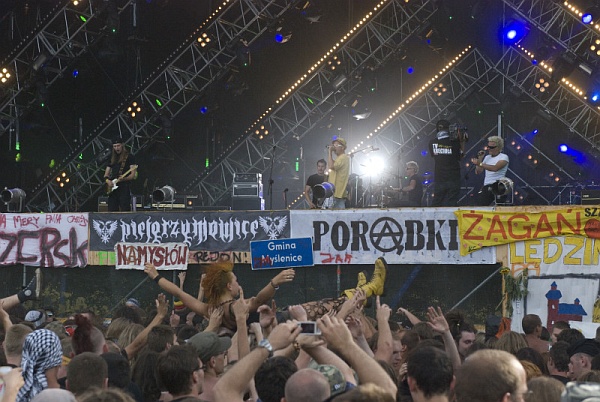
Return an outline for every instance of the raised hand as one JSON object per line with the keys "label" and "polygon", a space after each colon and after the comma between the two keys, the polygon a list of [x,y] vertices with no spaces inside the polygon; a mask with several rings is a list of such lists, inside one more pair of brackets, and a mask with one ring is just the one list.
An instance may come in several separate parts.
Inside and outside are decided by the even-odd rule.
{"label": "raised hand", "polygon": [[380,301],[380,296],[376,296],[376,317],[378,322],[383,321],[388,322],[391,315],[392,310],[391,309],[387,304],[381,304]]}
{"label": "raised hand", "polygon": [[441,308],[439,307],[436,309],[432,307],[429,307],[427,313],[428,318],[429,320],[428,325],[435,331],[442,334],[449,331],[449,325],[442,312]]}
{"label": "raised hand", "polygon": [[268,338],[274,350],[278,350],[283,349],[290,345],[297,338],[300,333],[301,329],[295,322],[291,321],[287,321],[286,323],[282,323],[276,326],[271,333]]}
{"label": "raised hand", "polygon": [[155,303],[157,311],[157,315],[159,315],[163,317],[163,318],[167,316],[169,306],[165,295],[161,293],[160,293],[155,301]]}
{"label": "raised hand", "polygon": [[144,265],[144,272],[153,280],[159,275],[154,265],[148,262],[147,261]]}
{"label": "raised hand", "polygon": [[223,314],[224,314],[224,308],[222,306],[215,308],[211,313],[210,312],[209,323],[205,330],[207,332],[217,332],[218,328],[221,326]]}
{"label": "raised hand", "polygon": [[287,269],[282,271],[273,278],[272,281],[273,285],[278,286],[282,285],[281,284],[290,282],[294,280],[295,274],[295,270],[293,269]]}
{"label": "raised hand", "polygon": [[239,297],[232,305],[232,307],[236,320],[241,319],[246,320],[248,316],[249,310],[249,303],[244,298],[243,290],[240,286]]}
{"label": "raised hand", "polygon": [[259,322],[262,328],[268,328],[274,323],[275,319],[276,305],[274,299],[272,302],[272,306],[263,305],[258,308],[259,318]]}
{"label": "raised hand", "polygon": [[180,271],[178,274],[179,284],[180,282],[180,287],[183,287],[184,281],[185,283],[186,275],[186,271]]}

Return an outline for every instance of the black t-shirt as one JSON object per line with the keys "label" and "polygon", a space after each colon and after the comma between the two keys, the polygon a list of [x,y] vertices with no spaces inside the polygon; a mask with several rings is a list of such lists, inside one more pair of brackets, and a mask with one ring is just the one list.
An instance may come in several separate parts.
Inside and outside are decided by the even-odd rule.
{"label": "black t-shirt", "polygon": [[[114,179],[122,175],[128,171],[132,165],[136,165],[135,157],[133,154],[129,154],[127,158],[123,167],[122,172],[118,173],[121,169],[121,164],[122,163],[118,162],[114,164],[108,164],[111,169],[111,175],[110,180]],[[130,181],[125,181],[118,185],[128,185]]]}
{"label": "black t-shirt", "polygon": [[324,182],[325,180],[325,175],[313,174],[307,179],[306,185],[311,187],[311,189],[313,189],[312,199],[312,203],[316,205],[318,201],[315,196],[314,190],[314,186],[315,186]]}
{"label": "black t-shirt", "polygon": [[407,193],[408,197],[408,200],[412,206],[420,206],[423,194],[423,183],[422,185],[423,180],[421,176],[417,174],[415,174],[403,181],[403,187],[408,186],[413,179],[416,183],[415,188]]}
{"label": "black t-shirt", "polygon": [[461,155],[460,142],[456,139],[452,139],[448,137],[440,139],[436,137],[430,141],[429,146],[430,155],[435,159],[434,178],[437,181],[443,181],[460,180],[460,161]]}

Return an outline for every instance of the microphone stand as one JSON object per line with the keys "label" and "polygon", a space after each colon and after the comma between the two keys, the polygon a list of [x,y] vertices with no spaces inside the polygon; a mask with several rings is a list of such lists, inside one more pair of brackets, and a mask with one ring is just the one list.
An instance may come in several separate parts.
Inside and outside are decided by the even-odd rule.
{"label": "microphone stand", "polygon": [[287,194],[289,190],[288,188],[285,188],[283,192],[284,205],[286,209],[288,209]]}

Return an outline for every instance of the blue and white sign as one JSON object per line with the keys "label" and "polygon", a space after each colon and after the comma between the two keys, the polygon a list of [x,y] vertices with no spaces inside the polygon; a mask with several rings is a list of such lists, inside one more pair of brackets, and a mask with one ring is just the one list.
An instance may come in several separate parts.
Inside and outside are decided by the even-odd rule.
{"label": "blue and white sign", "polygon": [[306,266],[314,266],[312,243],[312,238],[298,238],[256,241],[251,241],[250,245],[252,265],[252,269],[267,269],[284,268]]}

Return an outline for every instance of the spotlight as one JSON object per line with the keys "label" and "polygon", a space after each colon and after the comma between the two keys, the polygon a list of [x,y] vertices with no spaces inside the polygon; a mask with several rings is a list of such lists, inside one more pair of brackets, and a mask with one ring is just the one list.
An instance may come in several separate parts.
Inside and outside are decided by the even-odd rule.
{"label": "spotlight", "polygon": [[497,196],[504,196],[509,194],[512,193],[513,186],[513,182],[511,179],[507,178],[503,178],[499,180],[492,184],[491,189],[493,194]]}
{"label": "spotlight", "polygon": [[556,186],[560,184],[562,179],[556,174],[557,173],[551,172],[544,177],[547,182],[554,186]]}
{"label": "spotlight", "polygon": [[529,31],[529,27],[524,22],[519,20],[513,19],[508,22],[501,30],[502,34],[502,42],[508,45],[513,45],[518,43],[527,35]]}
{"label": "spotlight", "polygon": [[567,153],[569,151],[569,147],[565,144],[560,144],[559,147],[559,151],[562,153]]}
{"label": "spotlight", "polygon": [[56,180],[59,186],[59,187],[63,188],[70,182],[70,178],[68,177],[66,172],[62,172],[59,176],[56,177]]}
{"label": "spotlight", "polygon": [[538,82],[535,84],[535,88],[539,90],[541,93],[545,92],[548,88],[549,87],[549,83],[546,79],[542,78],[540,78]]}
{"label": "spotlight", "polygon": [[336,91],[347,81],[348,77],[344,74],[341,74],[335,78],[334,79],[331,83],[332,86],[335,91]]}
{"label": "spotlight", "polygon": [[203,34],[199,36],[201,37],[198,37],[197,41],[200,47],[204,48],[205,47],[211,42],[211,39],[207,33],[201,33]]}
{"label": "spotlight", "polygon": [[596,106],[600,105],[600,91],[597,87],[587,93],[586,96],[588,103],[594,106]]}
{"label": "spotlight", "polygon": [[163,202],[172,202],[174,201],[176,192],[174,188],[170,186],[166,185],[161,188],[156,190],[152,193],[153,201],[158,203]]}
{"label": "spotlight", "polygon": [[586,24],[590,24],[600,16],[600,9],[596,6],[592,6],[594,7],[590,7],[582,14],[581,18],[583,23]]}
{"label": "spotlight", "polygon": [[1,192],[0,197],[5,205],[11,204],[22,203],[26,196],[25,191],[19,188],[10,189],[6,188]]}
{"label": "spotlight", "polygon": [[335,71],[336,69],[337,68],[341,66],[342,62],[340,58],[336,55],[327,61],[327,68],[331,71]]}
{"label": "spotlight", "polygon": [[43,52],[39,54],[37,58],[35,59],[31,65],[32,69],[37,72],[40,68],[44,67],[46,62],[48,61],[49,57],[47,53],[43,51]]}
{"label": "spotlight", "polygon": [[443,83],[439,83],[438,85],[433,88],[434,93],[439,97],[440,97],[446,93],[447,89],[444,85]]}
{"label": "spotlight", "polygon": [[8,69],[6,68],[2,68],[0,71],[0,83],[4,84],[5,83],[10,79],[11,75]]}
{"label": "spotlight", "polygon": [[133,119],[134,118],[140,114],[142,110],[141,105],[136,101],[134,101],[131,106],[130,105],[127,109],[127,111]]}
{"label": "spotlight", "polygon": [[590,52],[595,56],[600,57],[600,39],[598,38],[594,40],[590,46]]}
{"label": "spotlight", "polygon": [[260,126],[260,127],[255,130],[255,134],[260,138],[258,139],[262,139],[265,137],[269,134],[269,130],[263,125]]}
{"label": "spotlight", "polygon": [[284,43],[288,42],[291,38],[292,37],[292,33],[288,31],[284,32],[283,30],[282,32],[282,28],[278,28],[275,34],[274,38],[275,42],[280,43]]}

